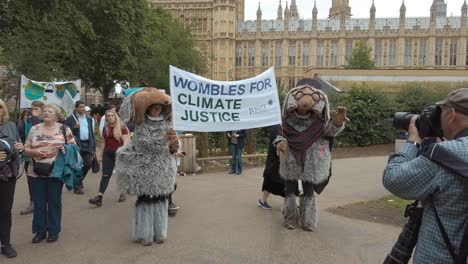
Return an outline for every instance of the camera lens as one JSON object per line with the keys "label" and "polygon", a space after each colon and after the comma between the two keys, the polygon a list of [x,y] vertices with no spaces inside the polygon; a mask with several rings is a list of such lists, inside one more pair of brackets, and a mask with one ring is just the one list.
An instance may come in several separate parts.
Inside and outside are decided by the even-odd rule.
{"label": "camera lens", "polygon": [[396,112],[393,121],[393,125],[395,129],[399,130],[403,130],[407,131],[409,127],[410,122],[414,114],[413,114],[409,112]]}

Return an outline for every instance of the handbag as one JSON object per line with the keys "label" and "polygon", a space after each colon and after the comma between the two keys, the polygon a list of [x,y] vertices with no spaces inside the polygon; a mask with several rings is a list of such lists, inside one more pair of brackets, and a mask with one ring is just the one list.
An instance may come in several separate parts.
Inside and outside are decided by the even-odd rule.
{"label": "handbag", "polygon": [[92,172],[94,173],[98,173],[100,170],[100,164],[97,158],[96,154],[94,154],[92,162]]}

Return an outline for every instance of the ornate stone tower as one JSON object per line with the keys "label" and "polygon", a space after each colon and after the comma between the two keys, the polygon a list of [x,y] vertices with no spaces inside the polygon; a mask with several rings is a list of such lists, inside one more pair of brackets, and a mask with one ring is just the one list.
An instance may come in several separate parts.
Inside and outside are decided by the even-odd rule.
{"label": "ornate stone tower", "polygon": [[243,1],[233,0],[213,0],[213,34],[212,45],[213,49],[212,78],[216,80],[230,80],[234,79],[234,66],[235,50],[236,30],[236,26],[238,22],[239,13],[237,9],[239,4],[243,5]]}
{"label": "ornate stone tower", "polygon": [[332,0],[332,6],[330,9],[329,14],[329,18],[336,19],[338,19],[342,17],[344,11],[344,16],[345,14],[346,18],[350,18],[352,16],[351,12],[351,8],[349,5],[349,0]]}
{"label": "ornate stone tower", "polygon": [[244,21],[245,2],[245,0],[238,0],[237,3],[237,18],[238,22],[243,21]]}
{"label": "ornate stone tower", "polygon": [[445,0],[433,0],[433,5],[435,9],[436,15],[436,17],[447,17],[447,4],[443,1]]}

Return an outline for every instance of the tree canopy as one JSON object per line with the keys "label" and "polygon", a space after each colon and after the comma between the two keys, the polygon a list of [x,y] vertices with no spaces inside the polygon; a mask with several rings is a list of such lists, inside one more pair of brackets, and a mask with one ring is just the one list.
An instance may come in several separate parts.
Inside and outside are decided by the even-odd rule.
{"label": "tree canopy", "polygon": [[350,58],[347,58],[347,62],[348,64],[345,68],[352,69],[370,69],[375,67],[375,62],[371,57],[372,48],[368,46],[367,46],[366,42],[361,40],[357,42],[353,48],[352,55]]}
{"label": "tree canopy", "polygon": [[4,62],[16,76],[23,74],[33,79],[43,81],[82,79],[85,85],[99,90],[106,99],[116,83],[125,83],[130,82],[131,86],[153,86],[167,89],[169,81],[168,74],[170,64],[188,70],[203,73],[206,65],[200,52],[195,48],[190,31],[180,24],[168,12],[161,9],[150,9],[146,0],[125,1],[105,0],[64,0],[58,1],[8,0],[0,2],[0,45],[3,49]]}

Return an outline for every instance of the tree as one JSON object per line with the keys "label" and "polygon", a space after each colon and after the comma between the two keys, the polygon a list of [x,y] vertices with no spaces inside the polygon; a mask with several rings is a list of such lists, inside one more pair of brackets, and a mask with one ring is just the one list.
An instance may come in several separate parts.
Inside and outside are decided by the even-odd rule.
{"label": "tree", "polygon": [[333,99],[338,99],[339,105],[345,105],[348,110],[348,116],[352,122],[347,123],[344,132],[336,139],[341,143],[349,145],[366,146],[376,144],[388,143],[394,140],[395,132],[391,121],[395,112],[395,106],[390,99],[386,97],[383,93],[369,89],[367,84],[361,85],[353,85],[353,88],[342,97]]}
{"label": "tree", "polygon": [[123,1],[107,0],[66,0],[56,1],[14,0],[16,1],[0,1],[0,46],[5,47],[5,60],[11,72],[17,76],[23,74],[33,79],[44,81],[71,79],[82,79],[85,85],[97,89],[106,99],[116,83],[125,84],[130,81],[132,86],[149,85],[164,88],[168,87],[169,64],[192,71],[202,72],[205,64],[201,54],[193,47],[193,40],[189,30],[180,25],[169,13],[161,9],[154,10],[149,8],[146,0]]}
{"label": "tree", "polygon": [[139,49],[139,76],[136,82],[148,84],[159,88],[166,89],[169,87],[169,64],[185,70],[201,74],[206,73],[206,60],[200,52],[194,46],[193,38],[190,29],[181,24],[169,13],[161,8],[149,10],[149,16],[145,28],[142,45]]}
{"label": "tree", "polygon": [[88,38],[93,38],[93,31],[90,23],[79,10],[80,0],[49,1],[18,0],[14,1],[1,1],[0,6],[0,44],[4,49],[5,62],[15,76],[22,74],[26,75],[30,78],[47,81],[60,80],[79,77],[78,70],[83,60],[84,47],[82,40]]}
{"label": "tree", "polygon": [[362,40],[357,42],[353,49],[352,56],[349,58],[347,58],[347,63],[349,64],[345,67],[348,69],[370,69],[375,67],[375,62],[371,57],[372,48],[367,46],[366,42]]}

